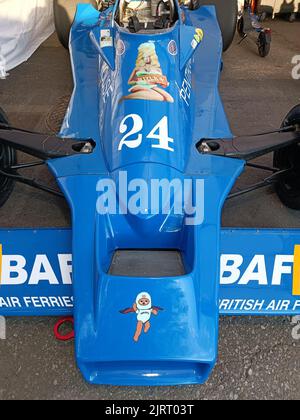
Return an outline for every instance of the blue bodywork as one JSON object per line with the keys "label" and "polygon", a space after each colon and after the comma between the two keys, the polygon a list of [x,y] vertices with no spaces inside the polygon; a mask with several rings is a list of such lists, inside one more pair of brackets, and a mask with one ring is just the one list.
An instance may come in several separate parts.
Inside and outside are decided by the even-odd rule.
{"label": "blue bodywork", "polygon": [[[87,381],[97,384],[138,385],[166,385],[202,383],[207,379],[217,360],[219,314],[290,314],[299,313],[299,301],[293,294],[292,266],[289,274],[279,285],[251,283],[239,285],[240,278],[226,282],[226,271],[220,274],[220,254],[245,256],[239,272],[244,272],[255,254],[266,253],[268,279],[271,275],[272,258],[277,254],[287,253],[293,258],[295,245],[300,241],[298,232],[221,231],[221,212],[225,200],[245,165],[244,161],[200,154],[196,146],[201,139],[232,138],[218,90],[222,59],[222,39],[214,7],[204,7],[192,12],[177,5],[179,19],[173,27],[161,33],[131,34],[115,22],[116,7],[101,14],[89,5],[79,5],[72,29],[70,46],[75,88],[61,133],[63,137],[92,138],[95,142],[94,153],[52,160],[48,163],[68,201],[72,212],[72,232],[53,230],[0,232],[4,253],[14,253],[10,238],[17,244],[26,243],[26,249],[17,252],[27,255],[28,272],[35,271],[12,284],[3,277],[1,290],[1,315],[54,315],[74,313],[77,363]],[[141,178],[148,187],[152,180],[190,180],[193,186],[201,180],[202,202],[199,223],[190,223],[190,215],[183,211],[177,214],[171,209],[164,214],[165,202],[154,212],[147,207],[135,215],[126,211],[122,175],[126,174],[127,184]],[[182,257],[185,274],[174,277],[152,278],[111,275],[109,270],[116,250],[176,250]],[[98,206],[104,183],[111,179],[117,191],[117,212],[102,214]],[[154,75],[140,69],[140,60],[144,60],[151,55],[156,68]],[[153,304],[142,313],[134,300],[141,294]],[[265,300],[261,305],[239,304],[229,303],[235,300]],[[291,300],[289,306],[270,305],[272,300],[277,301],[281,299]],[[53,273],[43,258],[35,263],[36,254],[49,256]],[[133,336],[138,320],[147,334]],[[13,296],[18,300],[10,305],[6,299]],[[139,206],[149,198],[139,195]],[[277,239],[276,246],[269,239],[271,234]],[[225,280],[219,295],[221,274]],[[70,279],[72,253],[73,286]],[[177,198],[173,190],[173,202]]]}
{"label": "blue bodywork", "polygon": [[[244,166],[243,161],[201,156],[195,147],[201,138],[232,138],[218,92],[222,51],[221,35],[214,8],[203,8],[194,14],[187,11],[185,25],[180,19],[173,28],[161,34],[131,34],[114,23],[114,10],[101,17],[91,6],[79,6],[71,36],[71,54],[75,78],[75,89],[70,108],[61,134],[65,136],[93,137],[97,145],[93,155],[58,160],[49,164],[71,206],[73,218],[73,253],[76,343],[77,362],[86,379],[94,383],[149,384],[201,383],[206,380],[216,361],[218,340],[218,289],[221,211],[225,199]],[[120,171],[126,171],[129,181],[136,179],[203,179],[205,187],[204,210],[205,222],[196,226],[186,226],[184,216],[157,214],[99,215],[96,210],[98,196],[97,185],[100,179],[109,177],[117,182]],[[187,274],[181,277],[152,279],[110,276],[108,272],[114,252],[119,249],[178,249],[183,257]],[[135,67],[140,46],[150,42],[154,46],[163,74],[169,81],[168,92],[174,102],[121,99],[128,94],[128,82]],[[145,290],[150,294],[155,304],[164,308],[154,321],[158,324],[136,344],[132,338],[136,321],[134,316],[121,316],[119,310],[132,304],[138,294]],[[135,114],[142,118],[143,124],[141,132],[144,139],[138,148],[125,146],[119,151],[122,136],[120,128],[124,117]],[[169,145],[172,151],[154,147],[146,136],[165,116],[168,120],[168,136],[174,140]],[[102,49],[101,55],[92,39],[100,41],[102,28],[110,30],[115,45]],[[190,73],[191,84],[188,101],[182,98],[181,88]],[[197,28],[201,28],[205,37],[195,50],[191,46]],[[176,42],[177,54],[172,56],[167,50],[171,40]],[[128,121],[128,133],[132,126],[132,121]],[[122,52],[117,51],[121,40]]]}

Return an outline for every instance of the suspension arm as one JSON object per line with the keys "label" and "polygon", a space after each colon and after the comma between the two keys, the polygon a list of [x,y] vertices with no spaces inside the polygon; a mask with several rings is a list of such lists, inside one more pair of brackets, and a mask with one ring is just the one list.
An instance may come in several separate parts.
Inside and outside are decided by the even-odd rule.
{"label": "suspension arm", "polygon": [[0,125],[0,143],[1,143],[40,159],[45,160],[70,156],[80,154],[92,153],[95,146],[94,140],[88,139],[78,139],[64,138],[17,129],[4,125]]}
{"label": "suspension arm", "polygon": [[294,129],[289,131],[283,130],[276,132],[250,136],[244,136],[236,137],[231,140],[219,139],[215,140],[203,139],[198,146],[200,153],[240,159],[247,161],[249,161],[259,157],[283,148],[300,143],[300,132],[296,126]]}

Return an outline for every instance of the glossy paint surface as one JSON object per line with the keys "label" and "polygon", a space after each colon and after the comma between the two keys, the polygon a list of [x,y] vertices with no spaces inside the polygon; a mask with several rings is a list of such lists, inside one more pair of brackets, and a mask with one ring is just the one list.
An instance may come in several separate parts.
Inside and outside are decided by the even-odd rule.
{"label": "glossy paint surface", "polygon": [[[195,145],[203,138],[232,138],[218,92],[218,84],[221,67],[222,42],[214,8],[204,7],[193,13],[178,8],[180,19],[168,32],[151,34],[127,33],[115,23],[113,9],[101,15],[88,5],[80,5],[73,25],[70,43],[75,85],[74,93],[61,133],[64,136],[93,138],[96,143],[94,154],[53,161],[49,164],[68,200],[73,214],[72,237],[74,307],[77,362],[87,381],[97,384],[108,383],[134,385],[201,383],[206,380],[215,363],[217,355],[219,310],[218,305],[221,210],[225,199],[244,166],[244,162],[200,155]],[[164,202],[155,214],[146,208],[145,214],[111,214],[101,215],[96,211],[99,181],[109,178],[119,187],[120,172],[126,172],[128,182],[143,178],[148,186],[153,179],[202,181],[204,186],[203,206],[204,218],[196,226],[187,226],[186,215],[162,214]],[[186,269],[184,277],[152,278],[119,277],[108,274],[113,255],[119,249],[174,249],[181,253]],[[153,305],[162,308],[157,314],[140,315],[134,304],[136,298],[142,291],[151,296]],[[130,315],[119,314],[124,307],[134,308]],[[135,334],[136,325],[147,333]],[[143,325],[139,324],[139,316],[146,320]],[[117,204],[122,205],[119,191]],[[147,89],[142,90],[146,81]]]}

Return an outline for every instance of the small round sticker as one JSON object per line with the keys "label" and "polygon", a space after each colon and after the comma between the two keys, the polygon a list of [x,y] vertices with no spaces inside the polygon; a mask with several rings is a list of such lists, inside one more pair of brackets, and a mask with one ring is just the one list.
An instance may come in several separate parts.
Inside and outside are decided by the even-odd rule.
{"label": "small round sticker", "polygon": [[173,55],[171,56],[176,56],[178,51],[176,42],[173,40],[169,42],[168,46],[168,50],[169,54]]}
{"label": "small round sticker", "polygon": [[116,52],[118,56],[122,56],[125,52],[126,48],[124,43],[120,38],[117,43],[117,45]]}

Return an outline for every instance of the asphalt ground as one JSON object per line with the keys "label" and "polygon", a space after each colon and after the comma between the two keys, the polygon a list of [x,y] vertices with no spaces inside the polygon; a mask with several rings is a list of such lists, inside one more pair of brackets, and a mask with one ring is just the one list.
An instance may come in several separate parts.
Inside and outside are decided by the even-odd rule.
{"label": "asphalt ground", "polygon": [[[0,342],[0,399],[108,399],[112,400],[143,399],[300,399],[300,341],[293,340],[291,319],[287,317],[277,318],[221,318],[220,330],[219,361],[209,381],[202,386],[138,388],[132,387],[91,386],[85,383],[75,365],[73,343],[61,343],[54,340],[52,330],[55,320],[50,318],[30,319],[7,319],[7,340]],[[221,90],[228,116],[235,134],[254,133],[259,131],[277,128],[290,108],[300,102],[300,82],[292,79],[292,57],[300,54],[300,21],[290,24],[284,21],[269,22],[273,30],[273,41],[271,55],[265,59],[258,57],[255,43],[249,40],[238,46],[236,41],[230,50],[225,54]],[[48,129],[46,122],[52,112],[73,89],[68,54],[59,44],[55,35],[42,45],[30,60],[11,72],[8,79],[0,82],[0,105],[7,111],[11,124],[40,132]],[[9,201],[0,211],[1,227],[64,227],[70,224],[69,209],[64,201],[23,185],[17,185]],[[262,227],[300,227],[300,213],[285,208],[279,201],[272,187],[229,201],[224,208],[223,226]],[[240,179],[236,188],[240,188],[262,178],[266,173],[249,169]],[[37,168],[31,173],[43,181],[55,185],[54,181],[46,169]],[[272,158],[269,156],[263,159],[263,163],[270,163]]]}

